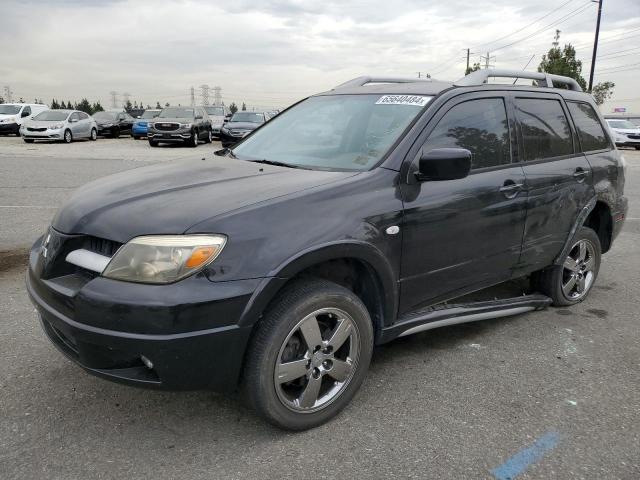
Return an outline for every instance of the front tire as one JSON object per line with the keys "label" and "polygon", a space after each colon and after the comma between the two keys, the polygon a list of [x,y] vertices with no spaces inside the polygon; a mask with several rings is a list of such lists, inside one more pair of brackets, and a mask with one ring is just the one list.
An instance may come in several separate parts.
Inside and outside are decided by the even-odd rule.
{"label": "front tire", "polygon": [[112,131],[112,138],[119,138],[121,133],[119,128],[114,128]]}
{"label": "front tire", "polygon": [[63,138],[65,143],[72,143],[73,139],[73,137],[71,131],[67,129],[68,130],[65,130]]}
{"label": "front tire", "polygon": [[24,142],[27,143],[34,143],[34,140],[33,139],[29,139],[23,138]]}
{"label": "front tire", "polygon": [[199,135],[196,129],[192,132],[192,134],[188,141],[188,145],[193,148],[196,148],[198,145],[199,139]]}
{"label": "front tire", "polygon": [[158,146],[158,142],[153,140],[149,140],[149,145],[152,147],[156,147]]}
{"label": "front tire", "polygon": [[90,136],[90,140],[92,141],[96,141],[97,139],[97,130],[94,128],[92,128]]}
{"label": "front tire", "polygon": [[366,376],[373,349],[373,327],[368,311],[360,299],[348,289],[328,281],[313,279],[294,281],[280,293],[259,324],[248,349],[243,379],[244,391],[248,401],[261,416],[278,427],[290,430],[304,430],[323,424],[335,416],[350,402]]}
{"label": "front tire", "polygon": [[213,139],[212,132],[209,128],[207,131],[207,136],[205,139],[205,143],[208,144],[212,143]]}
{"label": "front tire", "polygon": [[598,236],[595,231],[587,227],[582,227],[576,233],[572,241],[572,245],[562,265],[554,265],[534,274],[532,278],[534,288],[538,290],[552,298],[554,306],[569,306],[583,301],[588,295],[595,282],[599,271],[601,260],[601,245]]}

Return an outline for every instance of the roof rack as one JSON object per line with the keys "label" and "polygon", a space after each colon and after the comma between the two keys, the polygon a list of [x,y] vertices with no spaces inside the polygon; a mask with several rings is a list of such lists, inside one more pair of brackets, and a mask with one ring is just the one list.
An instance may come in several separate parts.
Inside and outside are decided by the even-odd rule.
{"label": "roof rack", "polygon": [[582,88],[573,78],[539,72],[499,69],[482,69],[469,74],[455,82],[454,85],[459,87],[466,86],[477,86],[485,84],[489,78],[498,77],[500,78],[529,79],[538,81],[538,86],[543,87],[554,88],[554,84],[562,84],[567,86],[571,90],[581,92]]}
{"label": "roof rack", "polygon": [[361,76],[348,81],[341,84],[333,88],[332,90],[349,87],[360,87],[368,84],[391,83],[407,83],[426,82],[430,82],[432,79],[413,78],[383,77]]}

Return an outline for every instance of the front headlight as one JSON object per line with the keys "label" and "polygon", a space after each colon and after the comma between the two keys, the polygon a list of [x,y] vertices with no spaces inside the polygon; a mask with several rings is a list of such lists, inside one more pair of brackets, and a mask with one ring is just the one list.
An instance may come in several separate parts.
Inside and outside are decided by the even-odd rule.
{"label": "front headlight", "polygon": [[191,128],[192,126],[192,124],[190,123],[182,123],[181,125],[180,123],[180,128]]}
{"label": "front headlight", "polygon": [[154,128],[154,123],[152,122],[148,122],[147,124],[147,128]]}
{"label": "front headlight", "polygon": [[3,120],[1,121],[4,123],[12,123],[16,121],[16,118],[14,117],[10,117]]}
{"label": "front headlight", "polygon": [[113,123],[105,123],[107,124],[103,124],[102,127],[109,127],[113,126]]}
{"label": "front headlight", "polygon": [[62,123],[58,123],[60,124],[56,124],[49,127],[49,129],[54,130],[60,129],[64,127],[64,124]]}
{"label": "front headlight", "polygon": [[225,127],[224,126],[221,128],[221,132],[225,133],[226,134],[230,133],[229,132],[229,130]]}
{"label": "front headlight", "polygon": [[174,282],[184,278],[198,271],[211,262],[220,254],[226,242],[226,237],[222,235],[160,235],[135,237],[118,250],[104,271],[102,275],[108,278],[132,282],[161,284]]}

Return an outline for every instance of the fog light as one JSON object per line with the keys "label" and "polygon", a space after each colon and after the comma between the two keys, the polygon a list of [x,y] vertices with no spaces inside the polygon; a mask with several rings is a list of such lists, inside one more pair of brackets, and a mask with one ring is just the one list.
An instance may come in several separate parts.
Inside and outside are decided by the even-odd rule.
{"label": "fog light", "polygon": [[148,369],[153,369],[153,364],[148,358],[143,355],[141,355],[140,358],[141,360]]}

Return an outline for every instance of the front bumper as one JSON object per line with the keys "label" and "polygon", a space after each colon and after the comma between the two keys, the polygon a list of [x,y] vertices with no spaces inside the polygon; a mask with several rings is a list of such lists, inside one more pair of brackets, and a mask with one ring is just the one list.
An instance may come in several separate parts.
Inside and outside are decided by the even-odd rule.
{"label": "front bumper", "polygon": [[16,123],[0,123],[0,133],[18,133],[20,128],[20,127],[21,126]]}
{"label": "front bumper", "polygon": [[48,129],[44,131],[30,131],[26,128],[22,128],[20,132],[23,138],[32,139],[44,139],[59,140],[63,138],[63,129]]}
{"label": "front bumper", "polygon": [[147,134],[148,140],[153,140],[159,142],[165,142],[169,143],[176,142],[188,142],[192,135],[191,129],[181,129],[169,131],[162,131],[153,129],[149,129]]}
{"label": "front bumper", "polygon": [[[201,273],[170,285],[146,285],[115,281],[101,277],[89,278],[81,274],[73,274],[51,279],[42,279],[40,275],[43,260],[39,240],[31,250],[27,278],[27,291],[39,314],[43,328],[52,343],[70,359],[92,374],[114,381],[142,387],[175,390],[207,389],[221,391],[233,390],[237,385],[251,326],[239,326],[237,323],[259,281],[253,280],[213,283]],[[152,369],[144,364],[142,355],[153,363]]]}
{"label": "front bumper", "polygon": [[219,138],[221,142],[223,147],[227,147],[232,146],[244,139],[248,135],[253,132],[249,131],[242,134],[238,135],[237,134],[233,135],[222,130],[221,130],[219,134]]}

